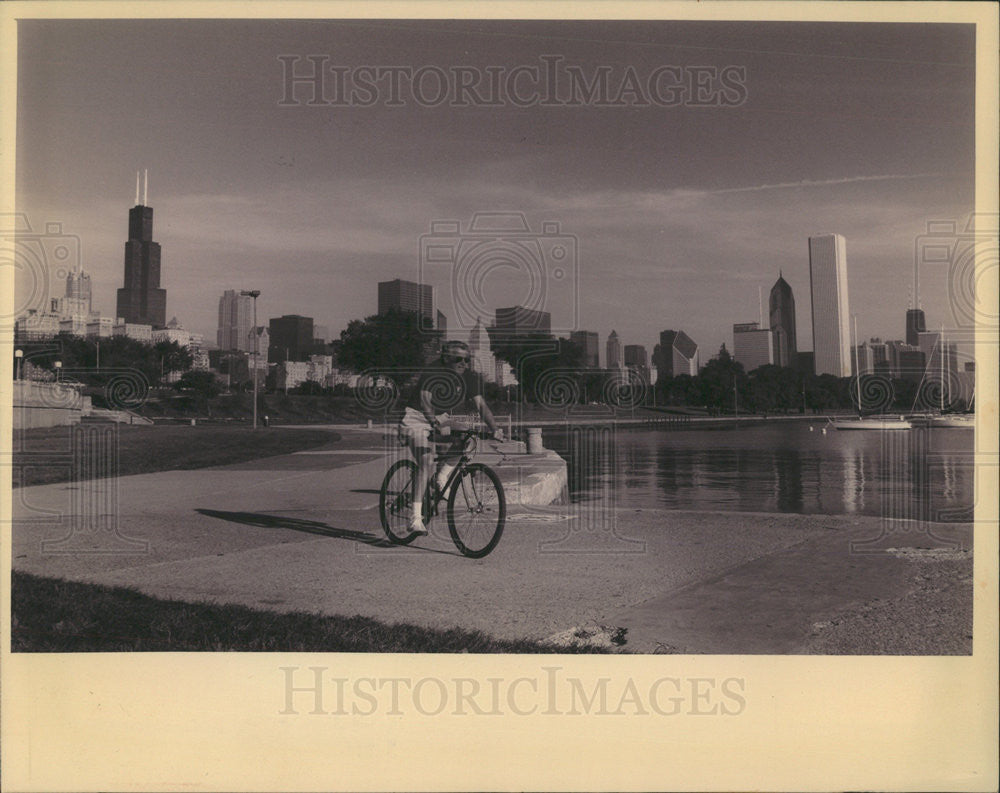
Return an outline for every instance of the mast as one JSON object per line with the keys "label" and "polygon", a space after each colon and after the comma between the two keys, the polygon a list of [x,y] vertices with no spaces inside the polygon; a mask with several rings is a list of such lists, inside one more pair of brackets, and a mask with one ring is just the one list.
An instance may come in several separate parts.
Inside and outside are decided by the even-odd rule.
{"label": "mast", "polygon": [[944,365],[944,353],[945,349],[943,332],[945,332],[942,325],[939,335],[939,374],[941,379],[940,398],[940,412],[944,414],[944,406],[945,402],[944,397],[945,384]]}
{"label": "mast", "polygon": [[857,317],[856,313],[853,317],[854,331],[854,359],[858,410],[859,418],[862,412],[861,404],[860,371],[858,350]]}

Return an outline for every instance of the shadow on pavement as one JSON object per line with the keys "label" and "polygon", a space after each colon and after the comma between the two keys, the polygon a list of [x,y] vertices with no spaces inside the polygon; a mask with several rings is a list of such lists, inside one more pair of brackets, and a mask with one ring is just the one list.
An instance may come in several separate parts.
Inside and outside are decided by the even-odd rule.
{"label": "shadow on pavement", "polygon": [[198,514],[242,524],[268,528],[290,529],[307,533],[350,540],[378,547],[394,547],[386,538],[367,532],[336,528],[318,521],[306,520],[285,516],[246,512],[230,512],[206,509],[197,509]]}
{"label": "shadow on pavement", "polygon": [[[399,550],[402,546],[391,543],[383,536],[368,532],[337,528],[318,521],[306,520],[279,515],[245,512],[230,512],[199,508],[195,511],[203,515],[246,525],[268,528],[289,529],[306,533],[341,539],[348,539],[371,547]],[[432,548],[409,545],[407,550],[434,553],[446,553],[450,555],[459,555],[453,551],[444,551]]]}

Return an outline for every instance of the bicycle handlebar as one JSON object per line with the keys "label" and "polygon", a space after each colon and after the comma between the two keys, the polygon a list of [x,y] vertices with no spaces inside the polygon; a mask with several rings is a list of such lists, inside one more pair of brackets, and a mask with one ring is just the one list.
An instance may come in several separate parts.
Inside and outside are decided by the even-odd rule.
{"label": "bicycle handlebar", "polygon": [[484,440],[492,439],[495,435],[490,431],[486,430],[466,429],[453,429],[450,434],[446,435],[442,434],[438,431],[431,431],[431,440],[436,443],[450,443],[458,441],[464,442],[474,437]]}

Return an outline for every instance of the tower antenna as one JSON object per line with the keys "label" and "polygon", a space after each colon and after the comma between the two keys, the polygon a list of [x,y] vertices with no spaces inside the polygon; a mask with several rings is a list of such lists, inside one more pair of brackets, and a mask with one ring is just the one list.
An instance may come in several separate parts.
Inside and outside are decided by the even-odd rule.
{"label": "tower antenna", "polygon": [[762,298],[762,288],[759,284],[758,288],[759,304],[759,328],[763,329],[763,321]]}
{"label": "tower antenna", "polygon": [[148,206],[148,169],[144,169],[144,179],[143,202],[143,206]]}
{"label": "tower antenna", "polygon": [[139,197],[140,175],[138,169],[136,175],[136,185],[135,204],[138,205],[139,203]]}

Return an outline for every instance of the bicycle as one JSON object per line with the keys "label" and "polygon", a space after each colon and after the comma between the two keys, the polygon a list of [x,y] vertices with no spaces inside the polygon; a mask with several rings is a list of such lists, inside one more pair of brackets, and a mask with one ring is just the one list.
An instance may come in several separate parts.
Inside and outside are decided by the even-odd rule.
{"label": "bicycle", "polygon": [[[465,557],[480,558],[490,553],[500,541],[506,518],[506,504],[503,486],[497,474],[486,464],[470,462],[476,446],[475,438],[489,438],[490,434],[474,430],[460,430],[443,439],[452,441],[464,435],[461,457],[442,489],[437,486],[435,476],[431,476],[423,501],[423,519],[426,526],[437,513],[440,503],[447,499],[446,512],[450,536],[458,549]],[[401,545],[409,545],[418,535],[409,531],[412,503],[412,483],[418,472],[417,462],[402,458],[389,468],[381,486],[379,503],[382,525],[390,542]],[[436,455],[435,462],[442,460],[445,455]]]}

